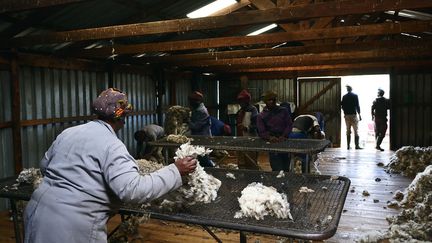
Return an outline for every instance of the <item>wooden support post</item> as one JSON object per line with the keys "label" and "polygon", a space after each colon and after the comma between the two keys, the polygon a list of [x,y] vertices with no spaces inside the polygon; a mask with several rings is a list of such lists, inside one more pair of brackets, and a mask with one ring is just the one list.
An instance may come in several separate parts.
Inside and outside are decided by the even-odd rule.
{"label": "wooden support post", "polygon": [[157,116],[158,124],[162,126],[163,126],[163,108],[162,110],[163,104],[163,96],[165,93],[165,78],[164,71],[162,67],[159,67],[155,70],[156,74],[156,90],[155,90],[157,101]]}
{"label": "wooden support post", "polygon": [[17,59],[17,55],[15,51],[13,51],[11,56],[10,63],[10,78],[11,84],[12,104],[11,108],[12,122],[12,131],[13,149],[14,153],[13,154],[15,173],[17,176],[21,172],[23,168],[22,157],[21,134],[21,119],[20,115],[21,107],[20,94],[19,73],[19,69]]}

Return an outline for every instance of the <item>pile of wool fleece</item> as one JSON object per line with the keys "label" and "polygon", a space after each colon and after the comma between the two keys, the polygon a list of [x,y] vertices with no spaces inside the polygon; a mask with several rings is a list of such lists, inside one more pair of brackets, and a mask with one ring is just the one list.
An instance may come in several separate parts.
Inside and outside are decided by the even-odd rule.
{"label": "pile of wool fleece", "polygon": [[[193,204],[198,202],[209,203],[216,199],[218,191],[221,185],[221,181],[211,175],[207,174],[202,167],[197,162],[197,166],[194,172],[191,173],[187,176],[188,184],[178,189],[179,192],[182,193],[184,198],[188,199],[189,204]],[[175,160],[184,158],[189,157],[197,158],[199,156],[203,156],[207,155],[213,151],[211,149],[207,149],[201,146],[190,145],[190,143],[186,143],[181,145],[179,149],[176,152]]]}
{"label": "pile of wool fleece", "polygon": [[292,216],[290,212],[289,205],[287,198],[285,194],[278,193],[274,187],[269,187],[265,186],[260,183],[253,182],[243,189],[241,193],[242,194],[238,201],[240,205],[241,210],[237,212],[234,216],[234,218],[253,217],[258,220],[264,219],[264,216],[270,215],[279,218],[283,219],[288,218],[292,220]]}
{"label": "pile of wool fleece", "polygon": [[23,183],[32,184],[34,189],[36,189],[42,181],[43,177],[41,172],[40,169],[33,168],[29,168],[27,169],[23,169],[20,173],[16,181],[20,184]]}
{"label": "pile of wool fleece", "polygon": [[188,136],[182,135],[181,135],[172,134],[168,135],[166,140],[169,142],[172,142],[182,144],[187,143],[191,141],[193,141],[193,139],[191,138],[186,137]]}
{"label": "pile of wool fleece", "polygon": [[187,133],[188,131],[188,124],[185,122],[189,119],[190,115],[190,109],[186,107],[180,106],[171,106],[167,111],[164,125],[165,133],[166,134],[170,134],[183,135]]}
{"label": "pile of wool fleece", "polygon": [[403,211],[399,215],[387,218],[390,224],[388,231],[372,236],[368,235],[357,241],[360,242],[380,242],[380,240],[387,240],[390,242],[432,242],[432,165],[429,165],[423,172],[418,174],[412,182],[404,192],[404,197],[400,203],[400,206],[403,207]]}
{"label": "pile of wool fleece", "polygon": [[426,147],[421,147],[405,146],[396,151],[394,155],[390,159],[390,163],[386,167],[388,172],[397,173],[401,173],[406,176],[414,176],[418,173],[423,171],[427,166],[432,164],[432,146]]}
{"label": "pile of wool fleece", "polygon": [[164,165],[160,163],[154,161],[142,159],[138,159],[140,160],[136,160],[136,162],[139,168],[139,173],[142,175],[146,175],[158,170],[164,167]]}
{"label": "pile of wool fleece", "polygon": [[394,217],[388,218],[388,220],[391,224],[389,230],[390,239],[396,240],[400,242],[416,240],[423,241],[432,241],[432,165],[429,165],[423,172],[418,174],[406,190],[404,197],[400,204],[404,209],[400,214]]}

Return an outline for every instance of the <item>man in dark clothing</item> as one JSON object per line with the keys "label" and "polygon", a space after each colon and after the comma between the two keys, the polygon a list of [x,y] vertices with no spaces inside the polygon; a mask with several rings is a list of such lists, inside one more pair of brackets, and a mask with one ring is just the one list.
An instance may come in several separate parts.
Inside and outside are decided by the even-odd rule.
{"label": "man in dark clothing", "polygon": [[[344,116],[346,124],[346,129],[347,129],[346,133],[347,139],[347,149],[350,150],[351,134],[351,127],[353,128],[355,137],[355,149],[363,149],[359,146],[358,123],[359,119],[361,122],[360,108],[359,104],[358,97],[356,94],[352,93],[352,87],[348,85],[346,86],[347,90],[347,94],[344,95],[341,102],[341,106],[344,112]],[[357,112],[358,114],[358,119],[357,116]]]}
{"label": "man in dark clothing", "polygon": [[[191,116],[190,120],[188,124],[191,131],[191,135],[196,135],[211,136],[211,122],[209,113],[203,102],[204,96],[201,92],[195,91],[189,95],[189,102],[191,109]],[[198,160],[201,166],[206,167],[214,167],[215,163],[210,159],[208,155],[203,156],[198,156]]]}
{"label": "man in dark clothing", "polygon": [[384,90],[380,89],[378,89],[378,96],[373,103],[371,110],[372,118],[374,121],[375,125],[374,130],[375,128],[376,148],[376,149],[380,151],[385,151],[380,146],[385,136],[385,135],[387,128],[387,112],[390,108],[390,101],[384,97]]}
{"label": "man in dark clothing", "polygon": [[251,103],[251,96],[249,92],[244,89],[237,95],[237,100],[241,107],[237,114],[236,120],[237,128],[237,136],[257,136],[256,125],[256,118],[258,114],[257,108]]}
{"label": "man in dark clothing", "polygon": [[[268,141],[271,143],[275,143],[282,142],[287,139],[292,129],[292,120],[289,113],[288,109],[277,105],[277,93],[270,91],[268,91],[263,94],[263,100],[266,105],[261,113],[257,117],[257,123],[258,133],[259,137]],[[279,170],[289,171],[290,165],[290,157],[288,153],[269,153],[269,158],[271,167],[273,171],[281,171]]]}

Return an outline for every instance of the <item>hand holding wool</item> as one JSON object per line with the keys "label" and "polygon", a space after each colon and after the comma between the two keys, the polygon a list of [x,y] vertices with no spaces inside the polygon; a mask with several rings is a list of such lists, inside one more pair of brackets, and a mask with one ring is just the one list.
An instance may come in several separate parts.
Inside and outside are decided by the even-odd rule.
{"label": "hand holding wool", "polygon": [[188,174],[194,172],[197,166],[197,161],[195,158],[191,157],[187,157],[183,158],[180,158],[176,159],[175,164],[181,175],[183,176]]}

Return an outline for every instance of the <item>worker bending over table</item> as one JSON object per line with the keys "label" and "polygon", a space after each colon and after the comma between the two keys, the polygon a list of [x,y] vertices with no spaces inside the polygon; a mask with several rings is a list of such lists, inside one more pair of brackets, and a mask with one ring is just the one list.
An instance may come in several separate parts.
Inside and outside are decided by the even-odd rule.
{"label": "worker bending over table", "polygon": [[[294,120],[292,132],[290,133],[289,138],[294,139],[325,139],[325,134],[322,129],[324,126],[324,122],[322,114],[320,112],[316,112],[315,115],[306,114],[297,116]],[[299,157],[302,162],[302,172],[306,174],[307,170],[305,161],[307,156],[304,154],[300,154],[294,153],[296,154],[292,154],[292,160],[297,160],[294,158]]]}

